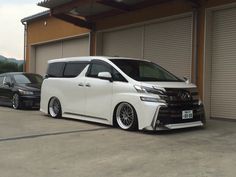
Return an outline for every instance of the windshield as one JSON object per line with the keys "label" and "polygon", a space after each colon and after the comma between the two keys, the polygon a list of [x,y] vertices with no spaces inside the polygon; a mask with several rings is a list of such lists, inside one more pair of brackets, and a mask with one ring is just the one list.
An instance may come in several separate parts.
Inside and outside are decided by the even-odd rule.
{"label": "windshield", "polygon": [[32,74],[16,74],[18,75],[14,75],[15,82],[19,84],[41,84],[43,80],[43,79],[40,75]]}
{"label": "windshield", "polygon": [[174,82],[183,81],[181,80],[163,68],[156,64],[148,61],[135,60],[123,59],[111,59],[112,62],[116,65],[126,74],[133,79],[139,81],[145,81],[149,82],[154,81],[165,81],[169,82],[170,81]]}

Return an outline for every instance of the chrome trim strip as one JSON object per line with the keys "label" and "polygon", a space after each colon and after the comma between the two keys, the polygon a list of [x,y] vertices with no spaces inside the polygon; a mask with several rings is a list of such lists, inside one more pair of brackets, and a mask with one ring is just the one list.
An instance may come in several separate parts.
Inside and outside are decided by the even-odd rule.
{"label": "chrome trim strip", "polygon": [[151,123],[151,127],[154,129],[156,129],[157,124],[155,123],[157,123],[159,111],[161,107],[167,107],[167,105],[160,105],[162,106],[158,106],[154,114],[153,119]]}
{"label": "chrome trim strip", "polygon": [[159,111],[159,107],[158,107],[155,112],[153,118],[151,125],[151,126],[154,130],[156,126],[156,123]]}
{"label": "chrome trim strip", "polygon": [[174,124],[168,124],[164,126],[169,129],[174,129],[187,128],[194,127],[203,126],[204,125],[201,121],[197,121],[195,122],[182,123]]}

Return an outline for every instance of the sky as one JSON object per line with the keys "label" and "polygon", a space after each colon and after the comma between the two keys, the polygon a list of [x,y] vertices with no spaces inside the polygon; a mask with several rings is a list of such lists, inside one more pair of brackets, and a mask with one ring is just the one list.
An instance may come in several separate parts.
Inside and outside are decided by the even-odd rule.
{"label": "sky", "polygon": [[24,27],[21,22],[21,19],[35,14],[44,11],[48,9],[37,6],[37,3],[43,1],[41,0],[0,0],[0,55],[10,58],[23,59],[24,57]]}

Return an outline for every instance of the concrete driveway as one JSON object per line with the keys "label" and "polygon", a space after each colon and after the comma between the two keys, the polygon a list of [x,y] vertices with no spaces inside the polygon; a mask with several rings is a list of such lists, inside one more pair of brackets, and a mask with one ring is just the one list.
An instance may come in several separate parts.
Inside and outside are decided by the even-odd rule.
{"label": "concrete driveway", "polygon": [[201,177],[236,177],[236,122],[227,122],[223,121],[209,120],[206,129],[193,129],[156,133],[132,132],[123,131],[113,127],[84,122],[65,119],[52,119],[44,115],[37,111],[16,111],[9,108],[0,107],[0,177],[114,177]]}

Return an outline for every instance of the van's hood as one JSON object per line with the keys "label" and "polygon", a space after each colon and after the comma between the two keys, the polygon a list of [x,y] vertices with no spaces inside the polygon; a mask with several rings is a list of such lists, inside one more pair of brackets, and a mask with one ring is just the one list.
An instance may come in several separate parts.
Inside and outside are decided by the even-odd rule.
{"label": "van's hood", "polygon": [[142,82],[140,83],[144,86],[154,86],[160,88],[196,88],[196,85],[192,84],[193,83],[179,82]]}

